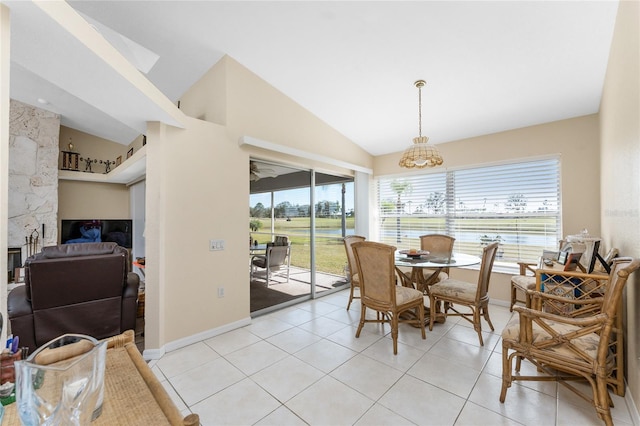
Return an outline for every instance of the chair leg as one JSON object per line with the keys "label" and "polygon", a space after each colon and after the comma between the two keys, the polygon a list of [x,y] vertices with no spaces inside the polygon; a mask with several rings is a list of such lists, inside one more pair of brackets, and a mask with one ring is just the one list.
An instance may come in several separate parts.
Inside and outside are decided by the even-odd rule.
{"label": "chair leg", "polygon": [[494,327],[491,321],[489,314],[488,307],[488,303],[482,307],[482,313],[485,320],[489,325],[492,332],[493,330],[494,332]]}
{"label": "chair leg", "polygon": [[503,403],[505,402],[507,390],[511,385],[511,360],[508,355],[508,351],[503,344],[502,353],[502,386],[500,396],[500,402]]}
{"label": "chair leg", "polygon": [[613,424],[609,403],[609,396],[607,386],[607,380],[605,376],[597,375],[596,380],[596,389],[594,389],[594,399],[595,407],[599,417],[604,421],[607,426],[612,426]]}
{"label": "chair leg", "polygon": [[473,322],[474,328],[478,335],[480,344],[482,346],[484,346],[482,335],[481,326],[480,309],[482,308],[474,308],[473,311]]}
{"label": "chair leg", "polygon": [[525,292],[525,307],[529,309],[531,308],[532,301],[531,296],[529,293]]}
{"label": "chair leg", "polygon": [[349,310],[351,304],[353,299],[354,291],[354,287],[353,283],[350,283],[350,291],[349,300],[346,309]]}
{"label": "chair leg", "polygon": [[418,311],[417,314],[420,324],[422,335],[422,340],[426,339],[426,335],[424,319],[424,303],[421,303],[417,308]]}
{"label": "chair leg", "polygon": [[391,331],[393,343],[393,347],[394,355],[397,355],[397,351],[398,329],[398,314],[394,311],[391,316]]}
{"label": "chair leg", "polygon": [[359,325],[356,334],[356,338],[358,338],[363,327],[365,318],[366,310],[366,308],[364,304],[361,304],[361,313]]}
{"label": "chair leg", "polygon": [[433,325],[435,321],[436,317],[436,301],[434,296],[430,296],[430,313],[429,330],[432,331],[433,329]]}
{"label": "chair leg", "polygon": [[510,308],[510,312],[513,312],[513,308],[516,302],[516,298],[517,292],[516,288],[512,283],[511,286],[511,297]]}

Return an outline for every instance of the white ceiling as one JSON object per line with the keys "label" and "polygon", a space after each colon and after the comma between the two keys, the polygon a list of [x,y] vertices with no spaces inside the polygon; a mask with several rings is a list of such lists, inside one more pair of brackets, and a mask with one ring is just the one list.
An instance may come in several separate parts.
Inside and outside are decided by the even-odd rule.
{"label": "white ceiling", "polygon": [[[135,50],[136,44],[148,49],[146,60],[157,54],[159,59],[145,76],[163,93],[174,102],[226,53],[373,155],[384,154],[403,150],[418,133],[418,94],[413,81],[423,78],[428,84],[423,90],[423,133],[435,144],[598,112],[618,1],[408,1],[334,1],[318,2],[296,1],[69,1],[71,7],[125,37],[124,44]],[[141,99],[140,94],[95,60],[35,6],[26,2],[1,0],[11,8],[11,98],[60,113],[64,125],[126,144],[144,130],[144,120],[157,119],[158,113]],[[37,98],[46,99],[50,104],[37,104]],[[104,27],[99,33],[107,37]]]}

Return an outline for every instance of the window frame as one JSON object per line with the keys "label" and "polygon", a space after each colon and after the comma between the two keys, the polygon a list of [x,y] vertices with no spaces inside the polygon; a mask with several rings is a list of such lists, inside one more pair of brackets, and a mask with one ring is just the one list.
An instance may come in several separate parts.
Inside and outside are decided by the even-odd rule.
{"label": "window frame", "polygon": [[[476,255],[480,254],[483,246],[497,239],[501,242],[501,255],[496,260],[495,267],[511,272],[517,269],[519,261],[535,262],[544,250],[556,250],[562,235],[562,203],[561,158],[557,155],[521,159],[505,162],[478,164],[452,168],[427,170],[399,175],[377,176],[375,186],[378,239],[382,242],[394,245],[400,249],[419,248],[419,235],[430,233],[442,233],[456,237],[454,251]],[[456,198],[462,188],[456,182],[462,175],[475,173],[486,178],[495,177],[509,182],[513,188],[526,187],[519,200],[517,196],[503,200],[503,207],[494,207],[496,211],[472,209],[466,213],[457,204]],[[409,181],[412,185],[425,181],[432,182],[431,192],[418,186],[418,196],[413,193],[416,188],[411,187],[409,198],[395,200],[395,212],[391,206],[389,195],[391,191],[381,189],[381,185],[396,181]],[[421,203],[422,213],[414,214],[419,208],[406,204],[415,203],[416,197],[425,197],[444,188],[445,192],[441,207],[434,211],[433,206],[426,210],[427,202]],[[487,192],[474,191],[473,185],[467,183],[462,185],[477,203],[484,195],[485,201],[490,197],[505,196],[495,189]],[[510,169],[528,172],[532,177],[516,185],[508,173]],[[478,241],[469,240],[470,235],[484,230],[488,231],[476,236]],[[489,232],[491,227],[484,225],[495,220],[493,228],[497,232]],[[531,194],[531,210],[527,210],[527,197]],[[509,229],[505,221],[513,221],[513,229]],[[397,235],[390,235],[390,229],[394,229]],[[472,225],[473,220],[481,221],[478,225]],[[521,241],[530,241],[535,244],[525,244]],[[517,226],[526,226],[522,230]]]}

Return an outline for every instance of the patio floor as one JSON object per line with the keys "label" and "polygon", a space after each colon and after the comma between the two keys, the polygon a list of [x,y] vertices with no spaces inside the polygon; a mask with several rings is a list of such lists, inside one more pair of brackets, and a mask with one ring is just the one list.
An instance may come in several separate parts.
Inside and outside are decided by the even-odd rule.
{"label": "patio floor", "polygon": [[[291,267],[290,270],[289,282],[286,281],[286,276],[273,276],[267,288],[265,281],[259,274],[259,278],[252,281],[250,287],[251,313],[270,308],[274,306],[300,298],[305,298],[310,294],[311,288],[311,274],[309,270],[295,267]],[[332,290],[343,288],[349,284],[344,276],[316,272],[316,294]]]}

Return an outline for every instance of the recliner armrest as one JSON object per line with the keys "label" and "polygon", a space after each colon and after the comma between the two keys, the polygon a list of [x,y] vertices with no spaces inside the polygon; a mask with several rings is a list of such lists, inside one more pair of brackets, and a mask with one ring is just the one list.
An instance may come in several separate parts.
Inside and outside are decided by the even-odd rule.
{"label": "recliner armrest", "polygon": [[31,303],[27,300],[26,295],[26,287],[22,285],[15,288],[8,294],[7,303],[7,307],[8,315],[10,319],[33,314]]}
{"label": "recliner armrest", "polygon": [[135,330],[136,326],[137,304],[138,300],[138,293],[140,278],[135,272],[128,272],[125,288],[123,290],[121,316],[121,332],[131,329],[131,330]]}
{"label": "recliner armrest", "polygon": [[8,294],[7,301],[8,321],[12,333],[20,337],[20,342],[21,346],[29,347],[31,351],[37,349],[35,334],[34,322],[32,306],[26,297],[26,287],[22,285],[15,288]]}
{"label": "recliner armrest", "polygon": [[137,299],[139,287],[140,277],[134,272],[129,272],[127,275],[126,285],[123,294],[123,298],[133,297]]}

